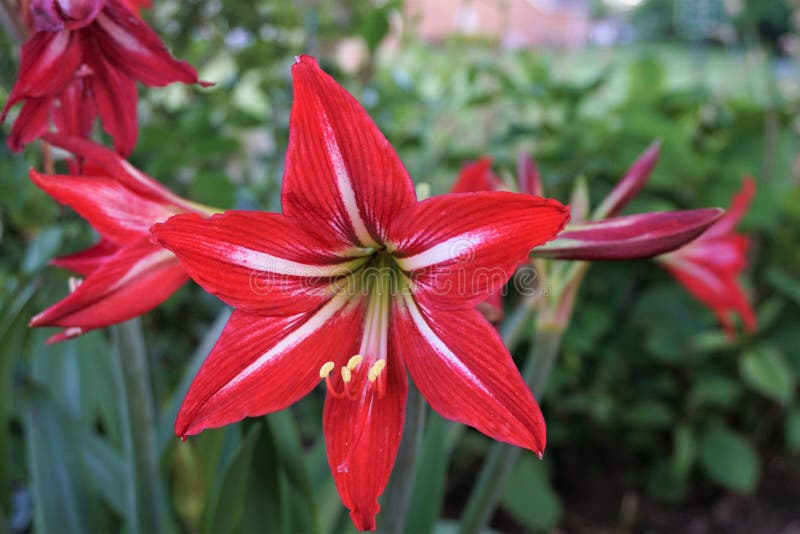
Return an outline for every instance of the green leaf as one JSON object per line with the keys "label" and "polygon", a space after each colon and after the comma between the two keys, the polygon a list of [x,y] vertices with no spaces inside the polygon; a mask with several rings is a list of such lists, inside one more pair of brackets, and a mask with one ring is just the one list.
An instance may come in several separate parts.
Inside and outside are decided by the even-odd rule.
{"label": "green leaf", "polygon": [[700,463],[704,471],[709,478],[729,489],[744,493],[750,493],[755,490],[760,474],[760,458],[750,442],[740,435],[733,432],[721,424],[713,424],[700,437]]}
{"label": "green leaf", "polygon": [[442,418],[434,412],[429,411],[429,419],[417,461],[417,471],[411,495],[406,526],[407,532],[428,533],[433,531],[439,516],[445,491],[448,463],[454,439],[448,439],[452,435],[458,432],[459,426]]}
{"label": "green leaf", "polygon": [[226,467],[219,490],[208,504],[207,513],[204,523],[203,532],[232,532],[237,529],[243,515],[246,489],[251,470],[251,464],[257,439],[262,427],[259,423],[251,428]]}
{"label": "green leaf", "polygon": [[625,419],[627,423],[638,428],[656,428],[665,427],[671,425],[674,418],[673,411],[668,404],[658,400],[652,399],[646,399],[642,401],[635,403],[625,411]]}
{"label": "green leaf", "polygon": [[294,519],[305,523],[303,530],[319,531],[319,522],[311,478],[304,456],[298,427],[291,411],[283,410],[269,415],[266,420],[279,457],[280,464],[285,471],[288,481],[298,495],[291,502],[303,512]]}
{"label": "green leaf", "polygon": [[11,427],[9,419],[13,416],[15,392],[13,374],[14,365],[20,356],[20,348],[29,331],[27,325],[28,318],[25,311],[29,309],[29,304],[38,285],[36,282],[30,282],[0,298],[0,374],[0,502],[5,503],[9,501],[12,477],[9,471],[11,464]]}
{"label": "green leaf", "polygon": [[194,440],[188,440],[174,447],[171,466],[172,482],[173,480],[171,495],[175,511],[180,520],[188,532],[194,532],[198,531],[204,508],[206,496],[203,467]]}
{"label": "green leaf", "polygon": [[549,530],[555,528],[559,523],[562,512],[561,504],[557,494],[551,486],[544,463],[530,455],[525,455],[518,460],[507,481],[501,501],[501,506],[516,519],[529,528],[537,530]]}
{"label": "green leaf", "polygon": [[787,449],[792,452],[796,452],[800,451],[800,407],[795,406],[786,413],[785,428],[785,436]]}
{"label": "green leaf", "polygon": [[743,388],[739,381],[721,376],[703,376],[698,382],[694,384],[689,392],[688,398],[691,405],[699,407],[716,407],[727,408],[733,406],[738,400],[742,394]]}
{"label": "green leaf", "polygon": [[175,389],[159,422],[159,449],[162,455],[175,440],[176,438],[173,428],[181,405],[195,376],[213,347],[226,324],[231,312],[230,308],[223,308],[219,313],[213,323],[208,327],[207,331],[196,348],[188,363],[184,368],[180,383]]}
{"label": "green leaf", "polygon": [[31,488],[35,505],[34,516],[35,530],[39,532],[96,532],[105,530],[102,525],[99,503],[90,490],[84,468],[83,434],[89,430],[72,423],[70,416],[53,403],[44,392],[29,386],[24,393],[24,404],[25,444],[31,479]]}
{"label": "green leaf", "polygon": [[124,496],[121,490],[126,485],[124,464],[121,454],[106,441],[99,436],[84,429],[81,441],[73,445],[80,450],[83,467],[83,475],[88,485],[118,513],[124,513],[125,507]]}
{"label": "green leaf", "polygon": [[800,283],[795,279],[789,276],[777,267],[770,267],[767,271],[766,278],[772,287],[794,302],[798,306],[800,306]]}
{"label": "green leaf", "polygon": [[746,351],[739,361],[739,370],[743,380],[754,390],[781,404],[785,404],[791,400],[795,384],[792,368],[778,349],[770,345],[763,344]]}
{"label": "green leaf", "polygon": [[49,260],[55,256],[61,243],[63,235],[63,226],[51,226],[41,231],[31,242],[26,252],[22,265],[22,270],[27,273],[33,272],[45,266]]}
{"label": "green leaf", "polygon": [[671,460],[672,467],[678,477],[683,479],[687,478],[695,462],[697,451],[697,446],[694,434],[691,427],[685,424],[678,424],[675,428],[673,435],[673,446]]}

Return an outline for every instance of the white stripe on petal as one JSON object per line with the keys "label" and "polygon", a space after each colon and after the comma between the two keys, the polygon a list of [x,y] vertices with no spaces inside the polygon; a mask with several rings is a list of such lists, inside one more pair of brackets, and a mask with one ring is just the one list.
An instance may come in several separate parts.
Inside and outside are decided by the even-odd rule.
{"label": "white stripe on petal", "polygon": [[224,395],[229,390],[237,386],[241,382],[271,362],[307,339],[321,328],[339,312],[349,304],[350,298],[345,294],[339,294],[334,297],[298,328],[289,333],[270,349],[255,360],[212,396],[213,397]]}
{"label": "white stripe on petal", "polygon": [[44,53],[38,60],[39,65],[46,65],[60,60],[69,43],[70,34],[70,30],[64,30],[60,32],[52,39]]}
{"label": "white stripe on petal", "polygon": [[154,252],[143,257],[131,266],[132,267],[108,289],[109,293],[133,281],[140,276],[160,264],[172,261],[178,261],[172,252],[164,249],[156,249]]}
{"label": "white stripe on petal", "polygon": [[347,172],[333,129],[325,112],[321,111],[320,121],[322,129],[322,133],[333,170],[335,175],[337,188],[346,212],[356,236],[362,245],[375,246],[376,244],[373,238],[370,234],[362,217],[357,203],[351,179]]}
{"label": "white stripe on petal", "polygon": [[412,296],[406,294],[403,299],[412,321],[415,325],[420,333],[434,350],[437,354],[441,356],[445,363],[467,381],[474,385],[484,392],[488,397],[495,397],[492,394],[475,374],[468,368],[464,364],[452,351],[445,343],[430,327],[420,311]]}
{"label": "white stripe on petal", "polygon": [[308,278],[328,278],[346,275],[365,262],[369,258],[361,258],[342,263],[330,265],[310,265],[283,258],[242,246],[232,245],[224,245],[219,248],[220,252],[225,259],[231,263],[258,271],[268,272],[272,274]]}
{"label": "white stripe on petal", "polygon": [[491,238],[492,234],[487,231],[459,235],[439,243],[417,254],[408,257],[396,259],[398,264],[405,271],[410,272],[433,265],[458,259],[468,262],[474,255],[474,250]]}
{"label": "white stripe on petal", "polygon": [[124,48],[132,52],[146,53],[147,51],[142,46],[140,42],[133,36],[113,21],[106,15],[101,12],[98,16],[96,20],[109,36],[111,38]]}

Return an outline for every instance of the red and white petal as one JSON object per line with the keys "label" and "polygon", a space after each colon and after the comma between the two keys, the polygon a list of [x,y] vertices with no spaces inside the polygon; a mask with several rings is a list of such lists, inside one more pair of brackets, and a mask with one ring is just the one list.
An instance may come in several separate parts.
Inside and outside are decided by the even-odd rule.
{"label": "red and white petal", "polygon": [[95,169],[103,169],[104,173],[129,189],[144,197],[163,204],[173,204],[177,210],[186,211],[198,211],[198,205],[180,197],[152,178],[135,168],[117,153],[106,147],[88,140],[77,137],[50,133],[46,133],[41,138],[47,142],[72,153],[84,163],[88,163]]}
{"label": "red and white petal", "polygon": [[111,259],[119,251],[119,246],[106,239],[101,239],[98,243],[82,251],[72,254],[52,259],[49,264],[72,271],[82,276],[87,276],[102,265]]}
{"label": "red and white petal", "polygon": [[489,293],[500,289],[511,276],[518,265],[527,259],[532,248],[554,238],[563,228],[569,217],[569,208],[556,201],[534,196],[505,192],[449,194],[432,198],[407,208],[393,221],[387,246],[397,259],[397,263],[410,277],[413,291],[420,291],[435,297],[436,305],[444,308],[473,306]]}
{"label": "red and white petal", "polygon": [[575,260],[615,260],[649,258],[675,250],[697,238],[721,216],[722,210],[715,208],[693,210],[650,213],[612,218],[599,221],[567,226],[554,241],[534,249],[533,254],[538,257]]}
{"label": "red and white petal", "polygon": [[438,309],[408,295],[398,300],[393,310],[392,325],[392,344],[397,354],[402,354],[413,381],[433,409],[446,418],[469,425],[494,439],[532,450],[540,456],[544,451],[546,438],[545,424],[540,409],[495,330],[474,309],[446,311]]}
{"label": "red and white petal", "polygon": [[20,112],[15,121],[7,141],[8,147],[13,151],[17,152],[22,150],[25,145],[38,138],[48,129],[50,114],[53,102],[52,98],[30,98],[25,100]]}
{"label": "red and white petal", "polygon": [[18,78],[0,115],[0,123],[4,120],[9,109],[18,102],[27,98],[51,98],[57,96],[72,79],[82,62],[82,48],[80,39],[75,33],[66,30],[58,32],[36,32],[23,46]]}
{"label": "red and white petal", "polygon": [[496,191],[500,186],[501,182],[491,171],[491,166],[492,160],[488,157],[484,157],[477,161],[464,165],[451,189],[450,193],[463,193],[487,191]]}
{"label": "red and white petal", "polygon": [[150,227],[154,224],[165,220],[179,211],[174,206],[161,204],[140,196],[112,179],[97,177],[84,177],[60,175],[43,175],[31,169],[30,178],[37,186],[59,202],[70,206],[83,217],[102,235],[118,245],[135,242],[149,235]]}
{"label": "red and white petal", "polygon": [[134,80],[110,66],[103,56],[99,56],[91,63],[94,74],[91,79],[97,109],[101,118],[104,130],[112,137],[116,151],[123,156],[129,155],[136,146],[138,131],[137,107],[138,97],[136,84]]}
{"label": "red and white petal", "polygon": [[34,317],[30,322],[30,326],[47,326],[78,327],[82,329],[99,328],[122,322],[143,314],[160,304],[189,279],[173,254],[142,238],[139,242],[121,248],[116,254],[91,273],[75,290],[62,300]]}
{"label": "red and white petal", "polygon": [[69,327],[47,338],[46,344],[50,345],[71,339],[78,337],[84,334],[93,329],[86,329],[78,327]]}
{"label": "red and white petal", "polygon": [[704,239],[705,234],[696,240],[683,247],[676,252],[682,259],[706,265],[718,272],[726,273],[729,278],[734,278],[747,267],[747,251],[749,247],[749,238],[743,235],[733,233],[729,233],[723,236],[712,239]]}
{"label": "red and white petal", "polygon": [[346,295],[338,295],[312,311],[289,316],[266,316],[235,310],[219,339],[195,378],[182,404],[174,428],[177,435],[182,436],[197,434],[205,429],[223,426],[250,416],[258,416],[285,408],[310,392],[320,381],[320,368],[326,361],[345,362],[358,348],[358,334],[362,331],[364,308],[362,299],[352,299]]}
{"label": "red and white petal", "polygon": [[382,241],[391,222],[402,208],[415,202],[413,184],[394,150],[358,102],[318,66],[316,60],[308,56],[300,56],[292,69],[294,84],[294,99],[290,119],[290,131],[282,193],[283,210],[287,215],[306,221],[309,227],[324,225],[323,231],[337,237],[341,242],[370,246]]}
{"label": "red and white petal", "polygon": [[106,6],[96,19],[96,24],[88,28],[97,43],[97,47],[92,53],[101,54],[106,58],[112,67],[148,86],[162,86],[175,82],[190,84],[198,82],[197,72],[188,62],[179,61],[172,57],[160,37],[142,20],[131,13],[129,9],[116,0],[107,0]]}
{"label": "red and white petal", "polygon": [[593,219],[603,219],[614,215],[624,208],[646,183],[659,158],[661,142],[656,140],[642,153],[628,170],[625,175],[616,185],[609,194],[596,209],[593,215]]}
{"label": "red and white petal", "polygon": [[92,97],[91,89],[89,86],[91,77],[85,76],[77,76],[67,86],[55,101],[52,111],[52,116],[59,134],[83,137],[89,137],[94,120],[97,114],[97,107]]}
{"label": "red and white petal", "polygon": [[339,249],[313,236],[292,219],[282,214],[260,212],[228,211],[205,220],[194,214],[180,215],[154,227],[152,232],[160,242],[178,256],[190,276],[200,285],[234,307],[269,315],[291,315],[315,308],[342,290],[336,283],[337,279],[348,275],[366,263],[367,258],[347,256],[348,251]]}
{"label": "red and white petal", "polygon": [[323,427],[329,464],[342,502],[349,509],[352,521],[359,530],[376,530],[375,518],[380,509],[377,499],[385,488],[394,465],[402,435],[408,386],[405,369],[399,357],[393,359],[390,355],[385,371],[385,389],[382,397],[374,385],[365,385],[360,396],[354,400],[327,395],[323,415]]}

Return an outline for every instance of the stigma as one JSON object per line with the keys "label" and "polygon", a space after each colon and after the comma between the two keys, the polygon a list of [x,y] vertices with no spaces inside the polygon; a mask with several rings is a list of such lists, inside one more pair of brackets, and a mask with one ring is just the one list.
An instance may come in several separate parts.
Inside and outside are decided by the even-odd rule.
{"label": "stigma", "polygon": [[365,369],[363,355],[357,354],[350,358],[345,366],[341,367],[340,372],[341,380],[343,385],[341,390],[337,390],[332,381],[331,376],[336,366],[333,361],[324,362],[319,371],[320,378],[324,380],[329,393],[336,399],[347,398],[355,401],[360,397],[365,388],[376,388],[380,399],[385,395],[385,376],[383,372],[386,366],[386,360],[382,358],[375,360],[370,367]]}

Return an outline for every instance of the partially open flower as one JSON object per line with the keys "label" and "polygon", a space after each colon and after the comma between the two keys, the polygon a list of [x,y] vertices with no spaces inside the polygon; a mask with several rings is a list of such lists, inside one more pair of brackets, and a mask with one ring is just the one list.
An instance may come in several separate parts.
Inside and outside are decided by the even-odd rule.
{"label": "partially open flower", "polygon": [[89,330],[115,324],[145,313],[165,300],[189,279],[175,256],[152,240],[149,227],[179,213],[192,213],[207,216],[210,210],[179,197],[131,166],[112,151],[83,139],[46,134],[47,141],[72,152],[82,160],[82,176],[46,175],[31,170],[31,180],[56,200],[71,207],[89,222],[102,236],[97,244],[83,251],[53,260],[53,264],[70,270],[84,278],[71,283],[71,294],[31,319],[30,326],[58,326],[66,329],[48,341],[55,342],[82,334]]}
{"label": "partially open flower", "polygon": [[739,276],[746,267],[749,238],[735,232],[735,226],[744,215],[755,192],[755,184],[752,178],[748,177],[743,180],[742,188],[734,197],[730,209],[713,225],[698,238],[677,250],[659,257],[658,260],[689,292],[713,311],[729,336],[733,336],[735,332],[732,320],[732,314],[738,313],[741,317],[745,330],[752,333],[756,327],[756,319],[745,292],[739,282]]}

